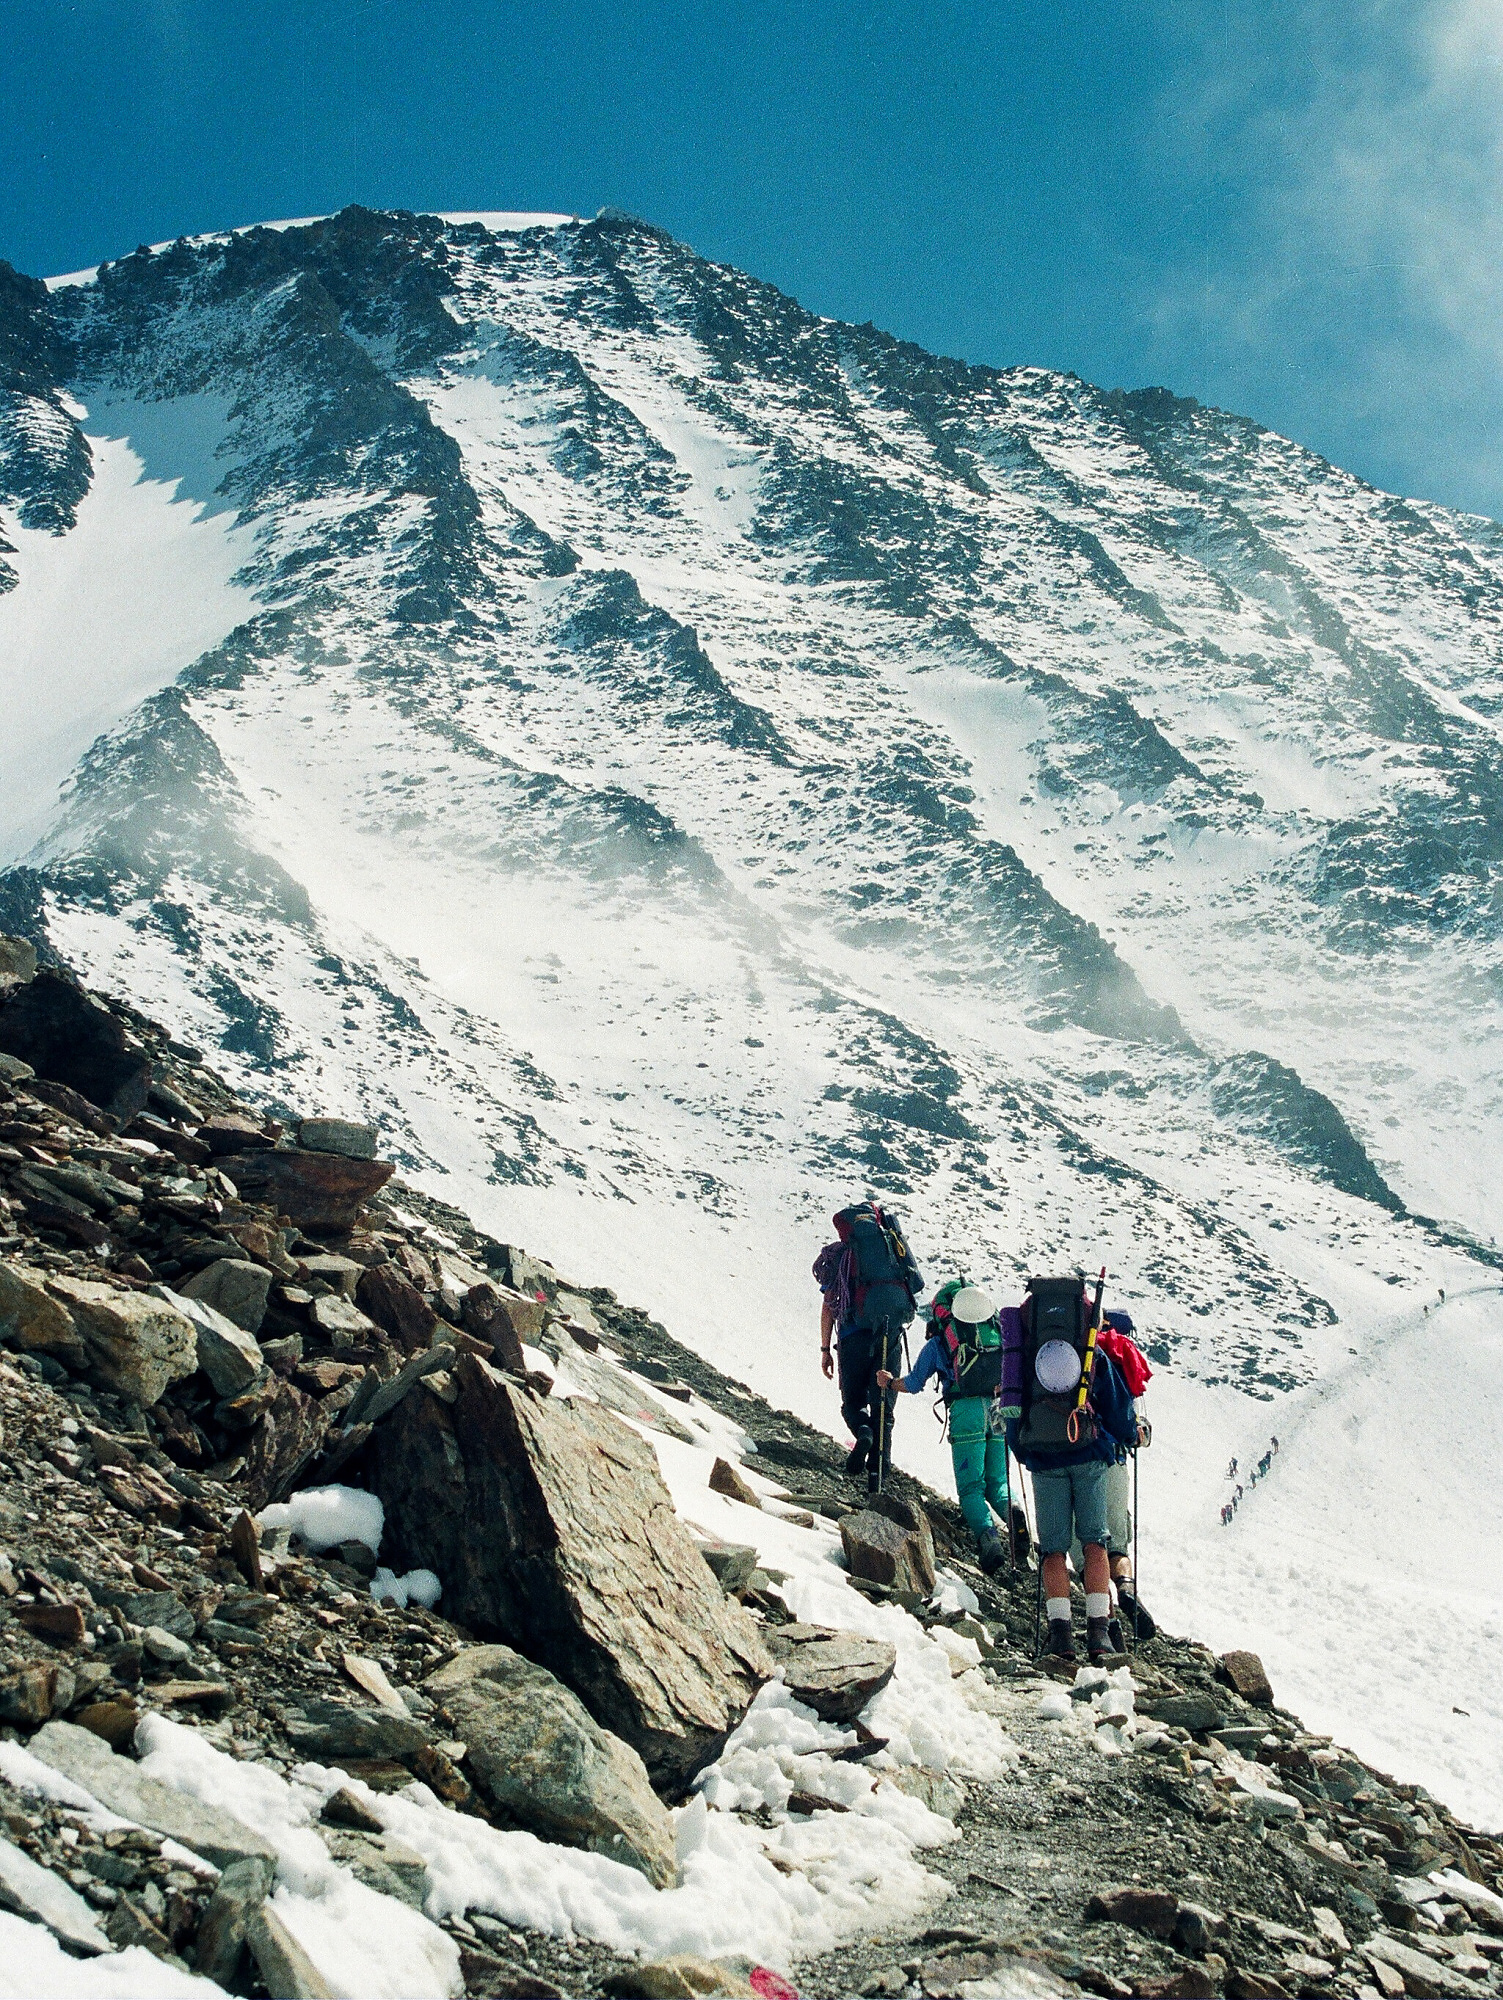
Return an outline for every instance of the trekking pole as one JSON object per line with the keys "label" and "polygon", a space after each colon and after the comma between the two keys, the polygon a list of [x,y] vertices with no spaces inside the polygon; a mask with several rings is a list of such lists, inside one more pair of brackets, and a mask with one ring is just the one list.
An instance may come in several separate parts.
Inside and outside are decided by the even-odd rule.
{"label": "trekking pole", "polygon": [[[883,1488],[885,1474],[886,1432],[889,1405],[887,1388],[878,1383],[879,1402],[874,1492],[880,1494]],[[881,1330],[881,1353],[880,1370],[886,1372],[888,1368],[889,1346],[889,1324],[884,1320]]]}
{"label": "trekking pole", "polygon": [[1036,1660],[1040,1655],[1040,1640],[1043,1609],[1043,1557],[1041,1551],[1036,1551],[1036,1582],[1035,1615],[1033,1642],[1033,1656]]}
{"label": "trekking pole", "polygon": [[1133,1451],[1133,1607],[1132,1624],[1134,1653],[1138,1642],[1138,1607],[1140,1603],[1139,1551],[1139,1451],[1136,1446]]}

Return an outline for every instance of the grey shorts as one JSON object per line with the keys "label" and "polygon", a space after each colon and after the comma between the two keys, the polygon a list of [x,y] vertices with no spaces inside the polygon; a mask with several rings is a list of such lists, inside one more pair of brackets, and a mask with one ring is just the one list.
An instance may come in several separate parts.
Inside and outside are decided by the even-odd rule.
{"label": "grey shorts", "polygon": [[1039,1548],[1044,1555],[1067,1554],[1077,1534],[1082,1544],[1107,1545],[1107,1464],[1098,1459],[1081,1464],[1032,1472]]}
{"label": "grey shorts", "polygon": [[[1106,1522],[1107,1527],[1106,1546],[1111,1557],[1130,1555],[1132,1547],[1132,1525],[1130,1471],[1127,1463],[1115,1463],[1105,1466]],[[1078,1526],[1069,1553],[1078,1575],[1083,1572],[1083,1552]]]}

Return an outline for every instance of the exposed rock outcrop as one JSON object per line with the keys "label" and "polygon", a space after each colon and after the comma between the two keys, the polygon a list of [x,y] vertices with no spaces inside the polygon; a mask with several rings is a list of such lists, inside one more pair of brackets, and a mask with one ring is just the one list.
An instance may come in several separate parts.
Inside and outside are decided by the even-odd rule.
{"label": "exposed rock outcrop", "polygon": [[581,1846],[637,1867],[658,1887],[671,1886],[677,1875],[672,1817],[652,1789],[643,1761],[630,1746],[595,1722],[578,1698],[545,1670],[504,1645],[467,1648],[423,1685],[468,1747],[467,1769],[509,1819],[550,1839]]}
{"label": "exposed rock outcrop", "polygon": [[648,1445],[596,1404],[552,1401],[466,1353],[453,1368],[459,1393],[452,1407],[430,1396],[408,1397],[377,1435],[375,1481],[395,1543],[441,1575],[448,1612],[478,1631],[521,1645],[575,1691],[595,1718],[637,1749],[657,1785],[675,1790],[714,1756],[773,1666],[754,1626],[740,1606],[725,1599],[673,1506]]}

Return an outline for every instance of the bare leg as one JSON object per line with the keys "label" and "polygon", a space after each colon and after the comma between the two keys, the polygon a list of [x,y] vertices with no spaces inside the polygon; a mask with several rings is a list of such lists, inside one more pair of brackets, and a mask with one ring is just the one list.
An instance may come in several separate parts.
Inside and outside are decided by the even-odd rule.
{"label": "bare leg", "polygon": [[1084,1585],[1087,1594],[1106,1594],[1109,1590],[1109,1573],[1106,1549],[1101,1544],[1085,1544],[1083,1549],[1085,1569]]}
{"label": "bare leg", "polygon": [[1062,1553],[1045,1556],[1043,1564],[1043,1575],[1045,1595],[1049,1598],[1067,1598],[1069,1594],[1069,1581],[1066,1557]]}

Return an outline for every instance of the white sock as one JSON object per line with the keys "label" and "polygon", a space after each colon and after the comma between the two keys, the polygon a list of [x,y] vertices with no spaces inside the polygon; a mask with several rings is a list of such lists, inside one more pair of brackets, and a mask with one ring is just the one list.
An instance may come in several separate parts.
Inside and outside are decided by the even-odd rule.
{"label": "white sock", "polygon": [[1110,1612],[1110,1593],[1087,1592],[1085,1597],[1086,1619],[1106,1619]]}
{"label": "white sock", "polygon": [[1071,1602],[1068,1596],[1057,1598],[1051,1597],[1046,1600],[1048,1621],[1052,1623],[1058,1621],[1071,1622]]}

